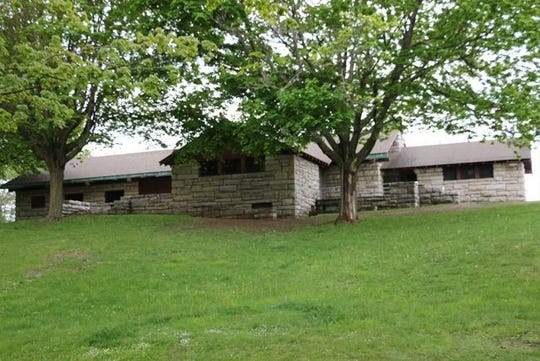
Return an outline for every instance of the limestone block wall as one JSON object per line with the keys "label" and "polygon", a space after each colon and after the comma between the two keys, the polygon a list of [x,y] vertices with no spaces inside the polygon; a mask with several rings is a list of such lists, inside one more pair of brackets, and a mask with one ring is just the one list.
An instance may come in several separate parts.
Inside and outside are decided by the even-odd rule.
{"label": "limestone block wall", "polygon": [[[363,163],[360,168],[358,173],[357,190],[358,197],[364,197],[383,196],[384,192],[383,187],[383,180],[380,162],[375,162],[371,163]],[[321,199],[340,198],[340,171],[338,167],[334,165],[322,171],[321,188]]]}
{"label": "limestone block wall", "polygon": [[74,193],[83,193],[83,198],[84,202],[97,202],[97,203],[105,201],[105,192],[115,190],[124,190],[124,196],[133,196],[138,195],[138,181],[132,181],[130,182],[121,182],[101,183],[97,183],[88,185],[76,186],[67,186],[63,189],[65,194]]}
{"label": "limestone block wall", "polygon": [[[47,189],[38,189],[34,190],[22,190],[16,191],[16,220],[22,220],[31,218],[42,217],[46,216],[47,214],[49,204],[48,193]],[[35,196],[45,196],[45,208],[37,208],[33,209],[31,206],[31,199]]]}
{"label": "limestone block wall", "polygon": [[409,182],[396,182],[388,183],[384,184],[384,196],[385,202],[383,206],[389,208],[414,208],[420,206],[419,186],[417,181],[413,181]]}
{"label": "limestone block wall", "polygon": [[440,189],[434,188],[420,184],[419,187],[420,205],[430,205],[450,203],[458,203],[459,201],[458,195],[454,193],[446,193]]}
{"label": "limestone block wall", "polygon": [[[16,191],[16,219],[21,220],[30,218],[43,217],[47,215],[49,200],[49,193],[47,188],[41,188],[43,189],[21,190]],[[73,186],[69,185],[64,187],[64,194],[77,193],[82,193],[84,202],[101,203],[105,201],[105,191],[116,190],[124,190],[124,195],[129,196],[138,195],[138,182],[134,181],[130,182],[115,182]],[[31,201],[34,196],[45,196],[45,208],[31,208]]]}
{"label": "limestone block wall", "polygon": [[446,193],[453,193],[457,194],[459,202],[482,202],[525,201],[525,189],[524,166],[522,162],[516,161],[511,162],[495,163],[493,167],[493,178],[487,178],[460,180],[444,181],[444,188]]}
{"label": "limestone block wall", "polygon": [[303,158],[296,156],[294,158],[294,170],[295,174],[294,178],[295,186],[295,215],[298,216],[307,215],[314,210],[316,200],[320,198],[321,191],[320,190],[320,171],[318,165]]}
{"label": "limestone block wall", "polygon": [[295,182],[294,177],[296,156],[290,155],[266,156],[265,163],[265,170],[261,172],[210,176],[199,177],[199,168],[197,164],[183,164],[174,167],[172,177],[172,207],[175,213],[201,216],[218,217],[254,217],[263,210],[280,217],[295,216],[296,207],[295,202]]}
{"label": "limestone block wall", "polygon": [[173,196],[169,193],[162,193],[160,194],[139,195],[133,196],[126,196],[112,203],[108,213],[117,214],[173,214],[172,205]]}
{"label": "limestone block wall", "polygon": [[397,134],[395,139],[389,151],[389,153],[395,153],[400,152],[404,147],[405,149],[405,142],[401,133],[400,133],[398,134]]}
{"label": "limestone block wall", "polygon": [[73,215],[92,214],[108,214],[112,206],[112,203],[101,203],[85,202],[70,200],[68,200],[63,202],[62,214],[65,216]]}
{"label": "limestone block wall", "polygon": [[[410,182],[400,182],[384,183],[384,195],[366,196],[359,196],[357,199],[357,209],[362,210],[368,210],[394,208],[405,208],[418,207],[420,203],[419,186],[417,181]],[[317,200],[317,211],[321,213],[339,212],[340,198],[330,198],[330,199]]]}
{"label": "limestone block wall", "polygon": [[429,191],[441,192],[444,193],[445,189],[444,190],[443,172],[442,167],[429,167],[427,168],[417,168],[413,171],[417,174],[417,180],[422,187]]}

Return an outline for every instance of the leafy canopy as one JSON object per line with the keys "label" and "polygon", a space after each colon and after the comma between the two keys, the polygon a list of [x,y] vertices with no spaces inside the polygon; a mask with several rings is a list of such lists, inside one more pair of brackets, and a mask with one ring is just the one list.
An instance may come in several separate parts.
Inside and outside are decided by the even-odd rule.
{"label": "leafy canopy", "polygon": [[[246,141],[251,144],[253,139],[277,139],[292,144],[304,144],[308,141],[316,141],[337,162],[353,154],[341,148],[356,149],[357,142],[371,144],[369,135],[377,135],[388,130],[418,124],[445,129],[450,132],[472,132],[479,127],[490,136],[502,139],[517,138],[529,143],[539,136],[539,34],[537,25],[540,18],[540,3],[532,0],[504,1],[481,0],[453,1],[345,1],[249,0],[231,9],[237,16],[233,22],[216,20],[229,40],[229,46],[223,50],[223,57],[229,61],[221,65],[221,80],[231,97],[239,98],[249,132]],[[253,137],[258,133],[272,137]]]}
{"label": "leafy canopy", "polygon": [[[173,84],[178,84],[182,71],[181,63],[195,58],[199,52],[199,42],[192,37],[168,33],[159,28],[147,33],[136,32],[138,24],[125,13],[134,4],[122,0],[92,1],[80,0],[74,1],[60,0],[41,2],[22,0],[2,0],[0,6],[0,132],[16,134],[19,141],[26,145],[41,159],[55,147],[61,148],[67,159],[74,157],[87,142],[106,140],[110,127],[144,118],[151,109],[156,116],[155,108]],[[9,144],[17,143],[12,139]]]}

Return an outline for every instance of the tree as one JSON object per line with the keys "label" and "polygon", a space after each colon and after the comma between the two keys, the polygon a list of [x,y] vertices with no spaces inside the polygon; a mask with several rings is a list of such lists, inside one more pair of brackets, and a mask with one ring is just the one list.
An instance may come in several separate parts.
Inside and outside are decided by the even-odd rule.
{"label": "tree", "polygon": [[[503,139],[514,138],[529,142],[540,135],[539,80],[539,35],[537,24],[540,13],[540,2],[531,0],[503,1],[484,0],[434,1],[411,0],[397,1],[345,0],[311,1],[289,0],[251,0],[228,6],[230,16],[214,18],[227,41],[221,52],[222,64],[218,67],[223,96],[239,100],[244,122],[246,148],[268,147],[268,142],[299,147],[314,141],[341,170],[342,200],[338,221],[353,222],[357,220],[356,199],[357,171],[379,137],[393,129],[402,129],[418,122],[455,132],[469,132],[479,125],[488,128],[493,136]],[[220,7],[226,3],[215,0]]]}
{"label": "tree", "polygon": [[[23,149],[26,155],[30,151],[36,159],[44,163],[50,174],[49,203],[48,218],[52,220],[61,217],[63,194],[63,179],[66,162],[76,156],[88,142],[106,141],[109,128],[161,116],[158,108],[171,86],[179,82],[182,72],[191,71],[190,61],[198,55],[201,44],[190,36],[180,36],[157,29],[144,34],[136,31],[138,24],[133,9],[143,11],[136,1],[110,0],[101,1],[83,0],[61,0],[43,1],[21,0],[0,0],[0,144],[3,154],[15,154],[17,149]],[[182,66],[175,66],[183,61]]]}

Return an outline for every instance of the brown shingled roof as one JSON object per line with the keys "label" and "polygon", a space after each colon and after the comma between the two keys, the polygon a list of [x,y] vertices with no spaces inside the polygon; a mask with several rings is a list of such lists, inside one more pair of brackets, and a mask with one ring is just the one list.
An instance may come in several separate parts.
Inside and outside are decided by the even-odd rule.
{"label": "brown shingled roof", "polygon": [[[139,178],[153,176],[170,175],[172,169],[168,166],[159,165],[159,161],[170,154],[171,150],[158,150],[145,152],[95,157],[90,157],[82,160],[74,159],[67,163],[65,169],[65,183],[77,183],[106,180],[114,180],[132,178]],[[45,184],[49,182],[50,178],[47,171],[37,175],[20,176],[3,185],[2,188],[15,189]]]}
{"label": "brown shingled roof", "polygon": [[389,162],[383,165],[383,169],[407,168],[422,167],[442,165],[474,163],[515,160],[518,159],[524,160],[531,159],[531,154],[529,149],[525,148],[513,148],[503,143],[495,142],[470,142],[466,143],[459,143],[412,147],[404,148],[401,152],[393,154],[390,158]]}

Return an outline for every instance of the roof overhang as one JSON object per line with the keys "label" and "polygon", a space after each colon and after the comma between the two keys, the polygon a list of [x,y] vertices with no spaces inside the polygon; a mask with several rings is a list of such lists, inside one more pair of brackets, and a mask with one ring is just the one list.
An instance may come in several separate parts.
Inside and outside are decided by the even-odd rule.
{"label": "roof overhang", "polygon": [[[157,177],[162,177],[171,176],[171,171],[164,171],[160,172],[155,172],[139,173],[123,175],[106,176],[98,177],[81,178],[75,179],[69,179],[63,181],[64,185],[72,185],[88,183],[119,181],[131,179],[135,179]],[[0,185],[0,188],[4,189],[8,189],[9,191],[13,191],[31,188],[42,187],[49,185],[49,181],[42,181],[40,182],[32,182],[21,184],[15,184],[11,185],[9,182],[2,185]]]}

